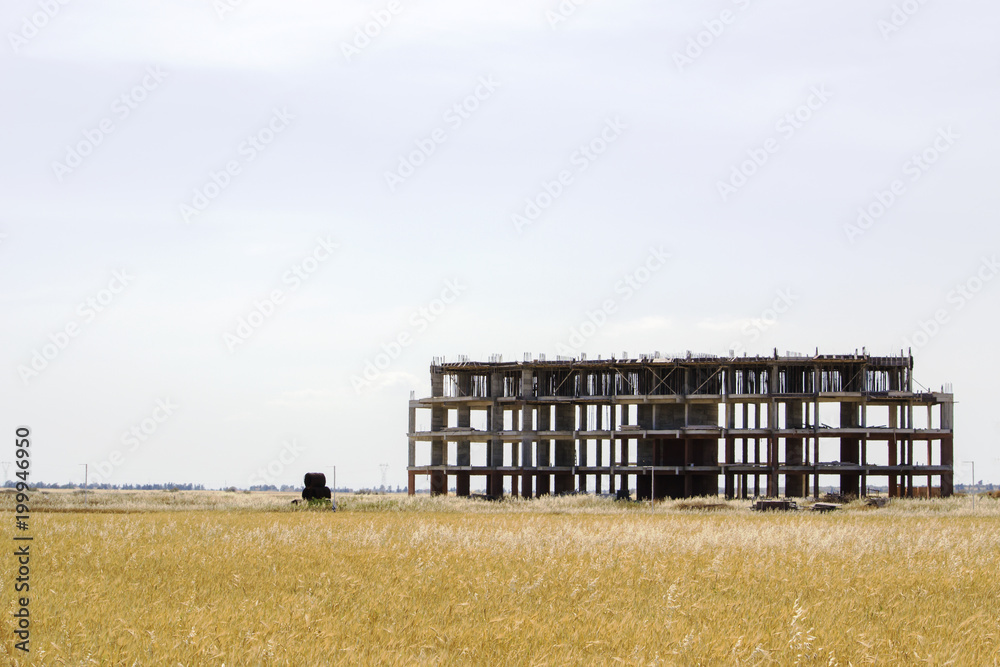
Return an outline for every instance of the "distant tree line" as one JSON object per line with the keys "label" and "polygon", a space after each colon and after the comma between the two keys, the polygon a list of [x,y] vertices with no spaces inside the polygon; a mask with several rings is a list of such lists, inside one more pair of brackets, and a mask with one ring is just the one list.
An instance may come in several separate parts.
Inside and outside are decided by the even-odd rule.
{"label": "distant tree line", "polygon": [[[300,493],[305,488],[301,485],[282,485],[279,487],[275,485],[254,485],[249,487],[248,491],[269,491],[296,492]],[[335,489],[331,487],[331,490],[340,493],[352,493],[353,489],[346,487],[339,487]]]}
{"label": "distant tree line", "polygon": [[[92,490],[173,490],[182,491],[205,490],[205,486],[201,484],[183,483],[118,484],[102,483],[90,483],[85,488],[82,484],[74,483],[59,483],[31,482],[30,487],[40,489],[81,489],[86,488]],[[273,485],[255,485],[249,487],[249,491],[300,492],[305,488],[301,485],[284,485],[278,486]],[[367,487],[357,490],[368,493],[403,493],[406,489],[398,485],[394,488],[390,486]],[[339,487],[332,490],[338,493],[348,494],[357,491],[350,487]],[[7,480],[1,488],[12,488],[16,487],[16,481]],[[243,490],[233,486],[228,486],[217,490],[230,491]]]}
{"label": "distant tree line", "polygon": [[[86,488],[92,490],[96,489],[105,490],[183,490],[187,491],[198,490],[205,490],[204,485],[188,483],[169,483],[141,484],[120,484],[98,483],[87,484]],[[59,483],[31,482],[30,487],[40,489],[84,489],[83,485],[72,483]],[[4,483],[3,488],[12,488],[16,487],[16,482],[8,480]]]}
{"label": "distant tree line", "polygon": [[[389,486],[367,487],[356,490],[350,487],[338,487],[330,490],[340,493],[346,494],[359,492],[360,493],[401,493],[406,490],[402,487],[397,485],[394,490],[390,484]],[[249,487],[248,491],[265,491],[300,492],[305,488],[301,485],[281,485],[280,487],[275,485],[254,485]],[[223,490],[231,491],[239,490],[235,487],[229,487]]]}

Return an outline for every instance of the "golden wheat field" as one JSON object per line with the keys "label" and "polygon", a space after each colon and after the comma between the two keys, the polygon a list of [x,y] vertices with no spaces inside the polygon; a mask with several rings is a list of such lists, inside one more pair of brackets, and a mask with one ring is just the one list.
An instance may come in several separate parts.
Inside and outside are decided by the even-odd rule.
{"label": "golden wheat field", "polygon": [[1000,653],[1000,500],[979,499],[973,512],[969,498],[898,501],[878,510],[856,503],[834,513],[754,513],[746,502],[715,503],[714,509],[698,509],[699,503],[664,502],[656,507],[583,497],[493,503],[452,498],[347,497],[337,512],[291,507],[285,494],[111,492],[92,494],[34,494],[32,580],[32,651],[28,660],[12,648],[13,558],[2,559],[8,613],[4,613],[3,659],[13,665],[314,665],[349,664],[558,665],[571,664],[700,665],[999,664]]}

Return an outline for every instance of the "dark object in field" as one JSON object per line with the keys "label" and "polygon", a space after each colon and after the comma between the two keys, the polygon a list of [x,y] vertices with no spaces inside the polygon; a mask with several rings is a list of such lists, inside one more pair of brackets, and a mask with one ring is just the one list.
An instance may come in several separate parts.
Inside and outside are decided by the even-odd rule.
{"label": "dark object in field", "polygon": [[813,511],[817,511],[822,513],[829,512],[836,510],[841,506],[833,503],[818,502],[813,504],[811,508]]}
{"label": "dark object in field", "polygon": [[326,486],[326,478],[324,473],[306,473],[304,477],[304,484],[306,488],[314,487],[318,488]]}
{"label": "dark object in field", "polygon": [[887,506],[889,503],[889,499],[886,497],[871,497],[866,500],[866,506],[879,508]]}
{"label": "dark object in field", "polygon": [[302,490],[302,499],[304,500],[331,499],[332,496],[331,491],[328,486],[314,487],[307,487]]}
{"label": "dark object in field", "polygon": [[787,500],[758,500],[752,509],[756,511],[794,511],[798,509],[797,503],[795,501]]}
{"label": "dark object in field", "polygon": [[674,509],[685,510],[715,511],[728,509],[727,503],[715,502],[693,501],[688,502],[679,502],[674,505]]}

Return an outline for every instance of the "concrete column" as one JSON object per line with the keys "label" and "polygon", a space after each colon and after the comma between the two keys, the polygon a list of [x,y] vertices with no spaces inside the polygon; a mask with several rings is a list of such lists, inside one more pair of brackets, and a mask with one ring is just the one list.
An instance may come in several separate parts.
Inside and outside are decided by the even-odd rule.
{"label": "concrete column", "polygon": [[[725,403],[725,420],[727,432],[725,439],[725,464],[730,465],[735,465],[735,439],[731,432],[735,427],[735,412],[733,404],[727,399]],[[725,497],[728,499],[734,498],[736,494],[736,484],[735,475],[727,469],[724,478]]]}
{"label": "concrete column", "polygon": [[446,465],[446,448],[444,440],[433,440],[431,444],[431,466],[441,466]]}
{"label": "concrete column", "polygon": [[[471,466],[471,444],[469,439],[462,439],[457,442],[457,448],[456,465],[460,467],[467,467]],[[461,496],[470,496],[470,479],[471,473],[466,471],[458,471],[456,474],[456,495]],[[470,428],[471,423],[470,416],[471,411],[468,405],[459,405],[457,413],[457,426],[460,428]]]}
{"label": "concrete column", "polygon": [[953,417],[954,406],[953,399],[949,393],[942,400],[940,404],[940,428],[944,430],[953,430],[954,426],[953,425],[954,418]]}
{"label": "concrete column", "polygon": [[[499,498],[503,496],[502,478],[502,474],[497,470],[498,466],[490,463],[487,473],[487,496],[494,498]],[[488,444],[488,454],[496,458],[498,450],[502,453],[501,445],[497,439]]]}
{"label": "concrete column", "polygon": [[[412,470],[416,465],[416,440],[410,436],[408,439],[408,495],[415,495],[415,476]],[[416,429],[416,407],[410,404],[408,419],[408,433],[413,434]]]}
{"label": "concrete column", "polygon": [[[580,467],[588,467],[588,443],[587,438],[582,436],[577,439],[577,458],[576,465]],[[588,423],[588,405],[584,403],[579,406],[579,419],[578,430],[581,432],[589,430]],[[579,472],[577,478],[577,490],[582,493],[587,491],[587,481],[585,472]]]}
{"label": "concrete column", "polygon": [[[742,446],[742,463],[745,464],[749,462],[749,439],[745,435],[741,438]],[[748,499],[748,475],[743,473],[740,480],[741,492],[741,499]],[[742,411],[743,427],[744,430],[749,428],[749,403],[744,402],[742,405],[743,413]]]}
{"label": "concrete column", "polygon": [[912,436],[908,436],[906,444],[907,448],[907,464],[909,469],[907,473],[907,493],[908,497],[914,497],[913,469],[914,461],[914,441]]}
{"label": "concrete column", "polygon": [[[888,456],[888,465],[893,466],[897,465],[898,449],[898,444],[896,436],[894,432],[897,427],[899,407],[896,405],[889,405],[889,417],[888,428],[893,432],[890,436],[887,442]],[[893,472],[889,474],[888,483],[888,493],[889,497],[898,497],[898,477],[897,473]]]}
{"label": "concrete column", "polygon": [[[431,472],[431,495],[447,495],[447,473],[442,470],[435,470]],[[444,440],[433,440],[431,443],[431,466],[444,466],[447,464],[446,455],[446,444]]]}
{"label": "concrete column", "polygon": [[492,373],[491,378],[491,391],[494,399],[487,413],[487,424],[490,434],[487,446],[487,495],[491,497],[503,497],[502,476],[498,469],[503,465],[503,442],[499,435],[503,428],[503,407],[495,398],[502,395],[502,378],[499,373]]}
{"label": "concrete column", "polygon": [[[536,464],[540,471],[536,473],[535,484],[536,497],[551,494],[551,475],[548,469],[551,464],[550,450],[551,446],[551,439],[540,437],[537,443],[536,452]],[[537,431],[551,431],[551,407],[548,403],[537,407]]]}
{"label": "concrete column", "polygon": [[[655,441],[650,438],[641,438],[637,440],[636,459],[636,464],[640,466],[655,466]],[[636,500],[648,500],[652,495],[652,473],[641,472],[637,477]],[[653,430],[653,406],[649,404],[638,404],[637,409],[637,425],[644,430]]]}
{"label": "concrete column", "polygon": [[940,465],[948,467],[949,471],[940,475],[940,489],[941,497],[947,497],[953,495],[954,490],[952,469],[954,465],[953,446],[953,409],[954,405],[952,394],[945,394],[940,397],[940,429],[950,431],[947,435],[942,436],[940,443]]}
{"label": "concrete column", "polygon": [[609,442],[609,464],[610,468],[609,481],[609,493],[616,493],[616,472],[618,464],[616,442],[614,437],[617,426],[616,405],[613,399],[609,406],[609,418],[608,429],[610,433]]}
{"label": "concrete column", "polygon": [[[949,470],[953,469],[954,460],[953,453],[953,436],[949,434],[942,436],[941,442],[941,465],[948,466]],[[941,497],[948,497],[954,494],[953,476],[953,472],[942,473],[940,480],[941,490]]]}
{"label": "concrete column", "polygon": [[[604,464],[603,452],[604,448],[604,439],[599,437],[595,442],[595,455],[596,461],[595,465],[602,468]],[[603,415],[603,405],[598,404],[596,407],[596,418],[594,430],[601,431],[605,429]],[[602,492],[602,475],[598,473],[595,477],[595,494],[600,495]]]}
{"label": "concrete column", "polygon": [[[436,438],[431,441],[431,466],[447,466],[447,446],[444,438]],[[442,470],[431,471],[431,495],[443,495],[447,493],[447,473]],[[434,405],[431,410],[431,432],[442,431],[446,424],[447,413],[446,408],[440,405]],[[441,378],[442,374],[438,373],[431,377]]]}
{"label": "concrete column", "polygon": [[534,443],[533,424],[533,412],[534,408],[526,404],[522,408],[522,422],[520,450],[520,465],[521,471],[520,476],[521,496],[530,499],[533,495],[533,469],[535,465],[533,454]]}
{"label": "concrete column", "polygon": [[[768,473],[767,478],[767,497],[777,497],[779,493],[778,482],[778,471],[779,461],[777,436],[774,432],[779,428],[777,402],[772,398],[767,406],[768,419],[767,456]],[[770,380],[772,395],[776,389],[777,377],[776,369],[772,369]]]}
{"label": "concrete column", "polygon": [[444,429],[446,425],[447,411],[445,407],[439,404],[435,404],[431,410],[431,431],[440,431]]}
{"label": "concrete column", "polygon": [[684,473],[683,471],[684,496],[689,497],[693,495],[693,477],[689,470],[691,464],[693,459],[692,442],[690,438],[684,438]]}
{"label": "concrete column", "polygon": [[[564,433],[561,438],[555,441],[555,467],[572,467],[575,463],[574,441],[571,437],[567,439]],[[555,431],[571,432],[575,429],[574,406],[570,404],[556,404],[555,409]],[[555,475],[554,494],[561,494],[573,492],[573,476],[571,472],[560,472]]]}
{"label": "concrete column", "polygon": [[[754,447],[754,464],[761,464],[760,437],[753,437]],[[754,407],[754,429],[761,429],[760,421],[761,415],[761,402],[755,402]],[[756,471],[753,476],[754,478],[754,496],[758,498],[761,494],[760,474]]]}
{"label": "concrete column", "polygon": [[[814,466],[818,465],[820,457],[820,450],[819,437],[815,435],[812,439],[813,447],[813,464]],[[813,476],[813,487],[814,499],[819,500],[820,484],[820,477],[818,473],[814,473]]]}
{"label": "concrete column", "polygon": [[[914,465],[913,452],[913,435],[906,435],[904,444],[905,450],[905,462],[908,469],[906,476],[906,493],[907,497],[913,497],[914,493],[912,465]],[[913,429],[913,404],[911,403],[906,406],[907,420],[907,428]]]}
{"label": "concrete column", "polygon": [[[785,429],[804,429],[803,409],[805,405],[802,401],[795,400],[785,402]],[[800,466],[804,464],[803,438],[789,437],[785,439],[785,464],[791,466]],[[799,473],[785,475],[785,497],[804,497],[806,493],[805,483],[806,476]]]}
{"label": "concrete column", "polygon": [[[819,395],[821,384],[821,374],[818,367],[814,367],[813,372],[813,390],[814,394],[813,405],[813,420],[811,426],[813,430],[813,435],[812,439],[813,449],[812,465],[815,466],[819,464],[819,444],[818,429],[820,428]],[[814,499],[819,500],[820,481],[819,474],[815,472],[812,476],[813,482],[813,489]]]}
{"label": "concrete column", "polygon": [[[863,434],[859,439],[859,453],[858,462],[863,467],[867,467],[867,439]],[[861,427],[867,427],[867,401],[863,400],[859,405],[860,419],[859,423]],[[867,474],[861,471],[859,481],[859,497],[867,497]]]}
{"label": "concrete column", "polygon": [[[617,464],[621,466],[626,466],[630,465],[629,456],[628,438],[619,438],[615,441],[617,448]],[[618,496],[621,498],[630,498],[630,493],[628,475],[624,473],[618,475]],[[621,426],[628,426],[630,423],[629,411],[630,411],[629,405],[625,404],[619,404],[619,410],[618,421]]]}
{"label": "concrete column", "polygon": [[535,398],[534,379],[534,371],[523,368],[522,372],[520,392],[525,401],[521,410],[521,443],[520,462],[521,472],[520,476],[521,496],[530,499],[533,495],[533,473],[531,469],[534,467],[533,454],[532,450],[536,436],[534,432],[534,407],[529,403]]}
{"label": "concrete column", "polygon": [[[852,402],[840,402],[840,428],[855,428],[860,427],[860,409],[859,404]],[[855,436],[844,437],[840,438],[841,462],[860,464],[860,440]],[[841,494],[846,495],[860,496],[860,475],[856,473],[846,473],[840,475],[841,483]]]}
{"label": "concrete column", "polygon": [[[926,441],[927,453],[927,465],[933,465],[932,450],[932,441],[929,437]],[[927,495],[928,499],[932,497],[932,475],[928,474],[926,477]],[[928,406],[928,426],[932,423],[930,419],[930,406]]]}

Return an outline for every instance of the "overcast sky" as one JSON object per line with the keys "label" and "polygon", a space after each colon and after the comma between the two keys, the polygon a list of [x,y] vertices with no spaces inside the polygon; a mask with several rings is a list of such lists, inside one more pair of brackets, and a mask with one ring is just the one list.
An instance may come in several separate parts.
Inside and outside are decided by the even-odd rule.
{"label": "overcast sky", "polygon": [[4,432],[32,426],[35,481],[82,481],[84,463],[111,483],[179,482],[248,486],[270,465],[272,483],[300,483],[303,471],[337,468],[339,485],[379,485],[384,463],[390,484],[405,484],[407,399],[428,394],[432,357],[518,360],[532,354],[713,353],[894,353],[913,347],[916,380],[934,390],[951,381],[956,395],[956,461],[976,460],[977,477],[1000,481],[997,345],[1000,75],[999,5],[985,0],[792,2],[784,0],[510,0],[487,2],[448,0],[179,0],[151,3],[117,0],[8,0],[0,12],[0,142],[0,415]]}

